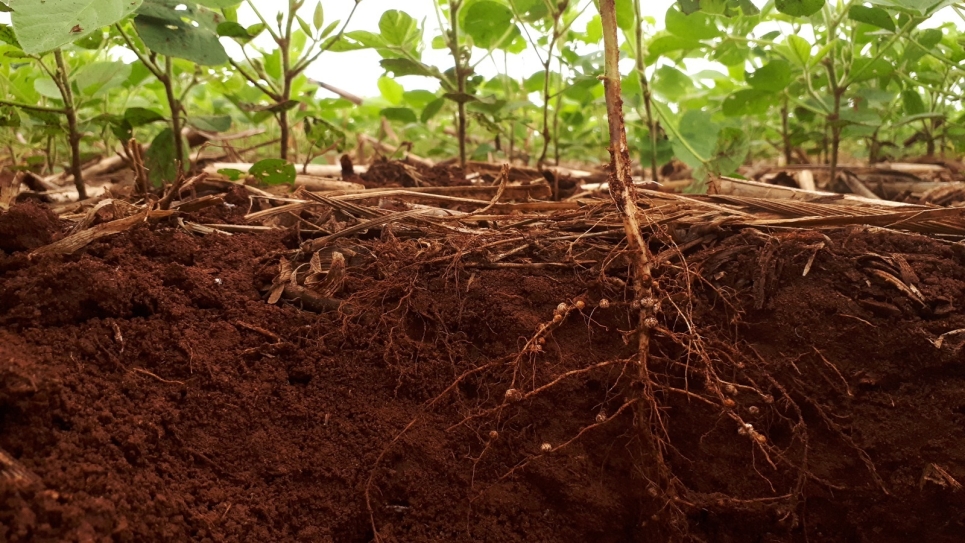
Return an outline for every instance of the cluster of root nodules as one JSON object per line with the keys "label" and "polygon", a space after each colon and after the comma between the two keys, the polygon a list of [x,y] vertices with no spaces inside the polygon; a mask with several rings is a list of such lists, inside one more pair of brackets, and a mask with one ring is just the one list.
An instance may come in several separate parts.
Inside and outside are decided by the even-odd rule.
{"label": "cluster of root nodules", "polygon": [[581,224],[576,214],[556,225],[473,232],[438,225],[424,230],[386,227],[311,248],[281,233],[194,237],[168,224],[141,227],[98,242],[72,257],[0,255],[0,361],[0,448],[16,461],[20,478],[0,464],[0,540],[170,539],[222,541],[862,541],[958,541],[965,526],[965,408],[964,333],[965,256],[960,246],[910,235],[861,231],[723,232],[682,254],[660,230],[650,236],[657,258],[655,299],[659,317],[648,355],[649,382],[641,383],[635,337],[638,308],[618,225]]}

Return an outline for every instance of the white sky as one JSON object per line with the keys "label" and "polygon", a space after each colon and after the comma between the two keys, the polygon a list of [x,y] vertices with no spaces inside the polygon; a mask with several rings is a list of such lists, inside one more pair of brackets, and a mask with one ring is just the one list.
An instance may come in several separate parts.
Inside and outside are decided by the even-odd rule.
{"label": "white sky", "polygon": [[[308,76],[343,89],[359,96],[370,97],[378,95],[377,80],[383,73],[379,63],[380,57],[374,50],[323,54],[316,63],[307,70]],[[424,34],[427,41],[440,33],[434,9],[434,0],[362,0],[348,30],[362,29],[377,32],[379,19],[384,12],[391,9],[401,9],[419,21],[424,21]],[[523,79],[540,70],[541,66],[532,50],[528,49],[524,54],[509,57],[509,74]],[[351,9],[354,0],[322,0],[327,24],[337,19],[344,21]],[[643,4],[644,14],[655,19],[657,28],[662,28],[664,15],[674,0],[645,0]],[[427,46],[422,59],[427,63],[443,67],[451,66],[451,60],[445,50],[434,50]],[[277,0],[254,0],[259,10],[269,21],[273,21],[278,8],[288,3]],[[949,21],[959,24],[964,23],[949,7],[937,14],[923,26],[936,26]],[[434,90],[438,85],[429,78],[410,76],[401,79],[407,89],[424,88]],[[477,71],[488,78],[502,71],[502,56],[498,55],[499,66],[488,60],[478,66]],[[709,68],[724,71],[717,63],[690,59],[686,67],[691,74]],[[257,22],[257,18],[245,3],[239,12],[240,23],[247,25]],[[597,12],[591,5],[573,28],[583,31],[586,22]],[[310,21],[315,2],[308,0],[304,9],[303,18]],[[236,56],[236,45],[224,39],[231,56]],[[9,23],[9,14],[0,12],[0,22]],[[580,0],[580,7],[592,0]],[[756,4],[762,4],[764,0],[754,0]]]}

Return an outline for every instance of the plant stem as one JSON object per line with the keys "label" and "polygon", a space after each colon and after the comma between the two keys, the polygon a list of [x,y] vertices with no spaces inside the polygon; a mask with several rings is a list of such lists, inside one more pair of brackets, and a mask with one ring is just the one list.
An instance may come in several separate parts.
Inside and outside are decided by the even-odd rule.
{"label": "plant stem", "polygon": [[46,139],[45,161],[44,174],[49,176],[53,171],[55,163],[52,157],[53,157],[55,145],[54,145],[52,136],[48,135]]}
{"label": "plant stem", "polygon": [[[282,61],[282,76],[283,80],[279,104],[286,104],[291,98],[292,81],[298,75],[291,67],[291,49],[292,28],[297,7],[296,2],[290,2],[289,12],[284,31],[284,35],[276,41],[280,49]],[[280,131],[280,158],[287,161],[289,157],[290,138],[291,132],[289,110],[283,106],[278,116]]]}
{"label": "plant stem", "polygon": [[790,165],[792,162],[792,148],[789,130],[789,106],[786,96],[782,106],[781,114],[782,122],[782,130],[783,152],[785,160],[785,165]]}
{"label": "plant stem", "polygon": [[552,13],[553,21],[553,27],[547,51],[547,55],[543,62],[544,74],[543,97],[542,113],[543,125],[542,129],[543,143],[541,153],[536,165],[538,169],[542,168],[547,156],[549,147],[552,139],[550,130],[549,119],[549,109],[551,97],[550,91],[552,71],[551,66],[555,45],[559,37],[558,33],[559,29],[559,20],[563,11],[554,9]]}
{"label": "plant stem", "polygon": [[648,80],[645,73],[646,66],[643,52],[642,35],[643,18],[640,0],[634,0],[635,18],[635,43],[636,70],[642,90],[646,120],[650,138],[651,177],[654,182],[659,181],[658,164],[658,151],[657,147],[658,135],[658,123],[652,112],[652,95]]}
{"label": "plant stem", "polygon": [[65,108],[58,108],[33,105],[12,101],[0,99],[0,106],[10,106],[26,110],[41,112],[52,113],[64,115],[67,113]]}
{"label": "plant stem", "polygon": [[185,151],[182,133],[181,105],[174,90],[173,62],[170,57],[165,57],[164,76],[162,80],[171,114],[171,127],[174,139],[174,146],[179,173],[183,173],[187,171],[188,165],[184,164]]}
{"label": "plant stem", "polygon": [[[510,123],[510,127],[508,133],[509,138],[507,157],[508,163],[512,164],[514,160],[515,134],[515,129],[516,123],[514,118]],[[507,101],[511,101],[514,97],[511,88],[508,77],[503,78],[506,97]],[[509,74],[508,63],[508,52],[504,50],[504,74]]]}
{"label": "plant stem", "polygon": [[159,68],[154,62],[139,51],[125,31],[123,27],[120,23],[116,23],[114,27],[125,42],[129,50],[130,50],[137,56],[140,61],[157,79],[162,80],[164,76],[163,72]]}
{"label": "plant stem", "polygon": [[466,113],[464,96],[466,89],[466,74],[463,68],[462,55],[459,43],[459,27],[458,14],[462,4],[462,0],[451,0],[450,5],[450,21],[451,27],[450,48],[455,64],[454,70],[457,82],[457,90],[459,97],[457,104],[457,133],[459,149],[460,166],[465,169],[466,161]]}
{"label": "plant stem", "polygon": [[641,233],[636,202],[636,192],[632,184],[629,156],[623,114],[619,65],[620,56],[617,30],[615,0],[600,0],[604,41],[605,69],[604,81],[609,129],[611,162],[609,180],[611,197],[622,216],[634,273],[634,290],[635,302],[640,308],[637,328],[638,344],[638,379],[642,396],[636,411],[637,425],[641,432],[645,447],[649,447],[653,456],[643,468],[649,479],[666,493],[670,493],[670,472],[665,460],[660,438],[655,435],[654,427],[660,427],[660,412],[656,408],[652,381],[648,367],[651,331],[657,325],[653,305],[644,301],[653,300],[652,256]]}
{"label": "plant stem", "polygon": [[830,181],[833,185],[836,181],[840,142],[842,127],[840,121],[841,100],[846,90],[846,87],[840,87],[835,76],[834,57],[830,56],[825,60],[825,64],[829,78],[829,84],[833,99],[833,109],[831,113],[827,118],[830,128],[831,134]]}
{"label": "plant stem", "polygon": [[239,74],[256,88],[274,101],[279,102],[280,100],[280,95],[267,86],[262,84],[256,74],[256,75],[249,74],[238,62],[233,59],[229,59],[229,63],[234,67]]}
{"label": "plant stem", "polygon": [[68,140],[71,151],[71,172],[74,178],[74,183],[78,193],[78,200],[85,200],[87,196],[86,188],[83,180],[81,163],[80,148],[81,135],[78,128],[77,114],[65,61],[61,49],[57,47],[54,51],[57,68],[56,74],[59,79],[58,86],[65,105],[65,112],[68,124]]}
{"label": "plant stem", "polygon": [[[560,119],[562,103],[562,93],[558,93],[556,97],[556,103],[554,107],[554,120],[553,137],[554,159],[554,165],[559,166],[561,158],[560,141]],[[561,77],[562,75],[562,62],[560,68]]]}

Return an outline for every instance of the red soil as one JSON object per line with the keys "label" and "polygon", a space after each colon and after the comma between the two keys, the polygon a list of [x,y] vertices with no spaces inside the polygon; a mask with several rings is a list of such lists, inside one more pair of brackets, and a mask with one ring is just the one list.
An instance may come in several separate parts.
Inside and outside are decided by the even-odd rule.
{"label": "red soil", "polygon": [[[503,400],[514,372],[505,368],[558,304],[584,300],[536,352],[515,367],[532,383],[546,383],[565,372],[636,356],[621,331],[633,329],[620,281],[602,279],[600,271],[487,269],[425,264],[425,247],[388,237],[358,243],[359,254],[380,256],[350,263],[342,311],[318,315],[290,305],[267,305],[263,295],[276,271],[274,253],[297,245],[283,234],[194,237],[169,225],[145,226],[96,242],[75,255],[28,258],[26,252],[61,235],[60,223],[37,208],[20,205],[0,220],[0,368],[0,447],[39,477],[39,484],[0,478],[0,541],[318,541],[363,543],[374,539],[366,492],[375,526],[386,541],[599,542],[664,541],[667,533],[688,533],[702,541],[962,541],[965,520],[965,466],[965,334],[947,336],[940,348],[932,342],[945,332],[965,328],[965,250],[960,246],[915,236],[848,230],[827,233],[723,233],[719,242],[690,256],[690,287],[681,268],[669,264],[659,272],[668,329],[655,338],[653,365],[667,384],[702,392],[700,376],[679,368],[700,362],[668,337],[687,328],[681,318],[690,314],[720,377],[738,384],[734,408],[801,470],[775,459],[775,469],[725,413],[727,409],[668,392],[657,393],[667,422],[667,461],[687,493],[677,503],[688,524],[672,526],[665,500],[644,479],[649,458],[629,408],[614,416],[638,392],[620,364],[584,372],[531,398],[505,407]],[[923,304],[868,270],[883,265],[869,252],[889,257],[897,275],[918,286]],[[604,411],[612,419],[559,451],[542,455],[541,444],[565,444]]]}

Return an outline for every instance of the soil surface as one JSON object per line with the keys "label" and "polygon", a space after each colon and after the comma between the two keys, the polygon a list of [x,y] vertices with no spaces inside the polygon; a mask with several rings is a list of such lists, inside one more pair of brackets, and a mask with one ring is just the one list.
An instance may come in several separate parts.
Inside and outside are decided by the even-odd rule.
{"label": "soil surface", "polygon": [[[919,236],[854,229],[818,232],[721,232],[717,240],[658,270],[663,310],[650,361],[662,387],[655,391],[666,433],[665,457],[680,492],[667,496],[647,479],[652,461],[635,420],[634,340],[624,271],[571,267],[472,267],[472,260],[433,262],[432,245],[387,236],[351,242],[341,309],[318,314],[289,303],[265,303],[280,252],[297,248],[298,240],[289,232],[194,236],[168,222],[144,226],[95,242],[72,256],[28,256],[28,251],[63,236],[68,226],[38,207],[23,204],[0,218],[0,449],[38,478],[0,477],[0,541],[297,541],[363,543],[375,539],[402,542],[658,542],[675,535],[713,542],[962,542],[965,522],[965,333],[942,335],[965,327],[965,247]],[[240,221],[241,205],[209,210],[221,222]],[[534,341],[562,302],[567,308],[551,332]]]}
{"label": "soil surface", "polygon": [[439,166],[428,167],[420,165],[409,164],[399,161],[393,161],[383,158],[378,158],[370,165],[367,171],[359,176],[359,180],[367,188],[397,187],[448,186],[470,185],[463,171],[457,167]]}

